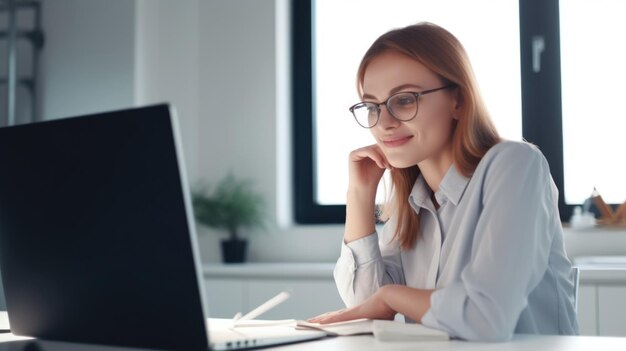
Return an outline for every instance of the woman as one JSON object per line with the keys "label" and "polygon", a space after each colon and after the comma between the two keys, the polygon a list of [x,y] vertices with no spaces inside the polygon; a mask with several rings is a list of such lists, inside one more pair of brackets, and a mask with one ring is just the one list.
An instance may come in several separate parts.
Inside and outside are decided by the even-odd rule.
{"label": "woman", "polygon": [[[495,129],[482,102],[468,58],[462,46],[454,36],[442,28],[429,23],[422,23],[386,33],[376,40],[364,56],[358,71],[358,91],[363,101],[349,108],[360,125],[370,129],[377,143],[352,151],[349,157],[349,183],[344,241],[334,273],[339,292],[348,308],[313,318],[312,322],[328,323],[359,318],[392,319],[399,312],[408,320],[447,331],[452,336],[468,340],[508,340],[514,333],[577,334],[578,328],[574,304],[573,270],[565,252],[557,204],[557,190],[551,178],[546,160],[537,148],[527,143],[503,141]],[[375,199],[377,186],[385,170],[390,170],[393,188],[392,197],[382,213],[387,220],[379,236],[375,229]]]}

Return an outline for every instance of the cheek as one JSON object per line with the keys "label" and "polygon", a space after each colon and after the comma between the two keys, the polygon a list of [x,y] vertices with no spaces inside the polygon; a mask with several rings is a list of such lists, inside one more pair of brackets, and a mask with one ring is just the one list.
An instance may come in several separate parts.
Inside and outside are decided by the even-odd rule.
{"label": "cheek", "polygon": [[429,139],[446,140],[447,136],[451,134],[452,126],[455,120],[452,113],[448,110],[444,109],[440,109],[435,111],[428,111],[431,113],[424,114],[422,118],[414,124],[414,128],[421,131],[421,133]]}

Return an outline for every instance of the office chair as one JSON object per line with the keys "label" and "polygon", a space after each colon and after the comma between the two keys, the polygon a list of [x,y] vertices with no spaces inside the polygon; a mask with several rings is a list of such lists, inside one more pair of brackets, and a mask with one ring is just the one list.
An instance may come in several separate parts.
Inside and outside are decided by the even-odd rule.
{"label": "office chair", "polygon": [[579,271],[580,271],[578,267],[575,266],[571,269],[573,270],[574,286],[574,307],[577,314],[578,312],[578,303],[579,283]]}

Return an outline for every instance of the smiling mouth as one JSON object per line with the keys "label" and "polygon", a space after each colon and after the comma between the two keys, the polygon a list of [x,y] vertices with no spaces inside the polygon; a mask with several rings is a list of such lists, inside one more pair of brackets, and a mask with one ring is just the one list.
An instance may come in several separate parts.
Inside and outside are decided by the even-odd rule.
{"label": "smiling mouth", "polygon": [[387,147],[392,148],[401,146],[407,143],[413,136],[406,136],[408,137],[403,137],[398,139],[390,140],[383,140],[383,144]]}

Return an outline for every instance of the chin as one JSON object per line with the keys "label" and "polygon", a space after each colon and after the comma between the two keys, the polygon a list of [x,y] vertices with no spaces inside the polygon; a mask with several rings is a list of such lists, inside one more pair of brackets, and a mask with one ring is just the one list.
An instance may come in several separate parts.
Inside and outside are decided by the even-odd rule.
{"label": "chin", "polygon": [[404,157],[397,157],[401,155],[397,155],[393,157],[386,156],[389,163],[393,168],[402,169],[411,167],[416,166],[425,159],[425,158],[420,155],[412,155],[415,157],[406,157],[410,155],[403,155]]}
{"label": "chin", "polygon": [[416,162],[400,161],[393,160],[389,160],[390,165],[394,168],[396,169],[400,169],[409,168],[416,165],[418,164]]}
{"label": "chin", "polygon": [[424,159],[423,155],[412,152],[406,152],[406,150],[403,152],[384,152],[385,150],[383,152],[386,158],[390,165],[394,168],[400,169],[409,168],[415,166]]}

